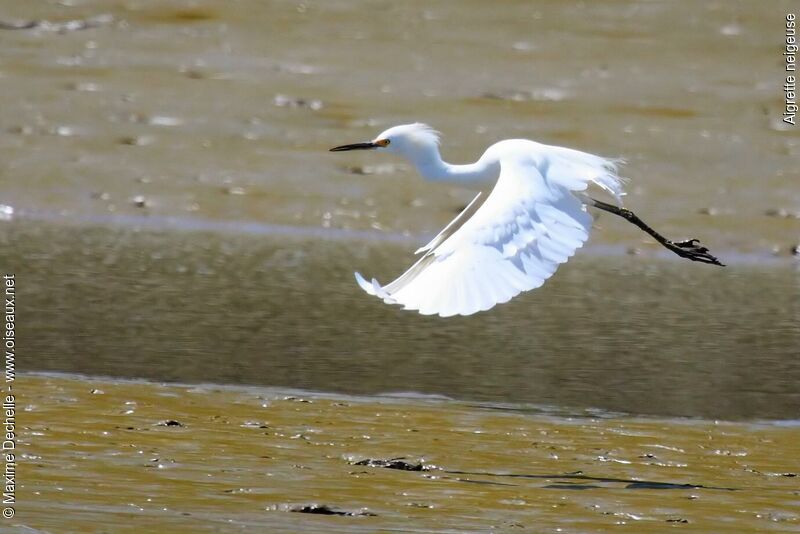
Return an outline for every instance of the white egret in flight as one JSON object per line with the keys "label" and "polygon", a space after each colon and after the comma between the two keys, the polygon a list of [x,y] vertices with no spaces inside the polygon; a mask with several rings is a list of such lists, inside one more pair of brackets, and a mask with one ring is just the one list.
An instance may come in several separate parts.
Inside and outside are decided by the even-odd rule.
{"label": "white egret in flight", "polygon": [[[400,155],[412,163],[427,180],[464,182],[489,180],[497,182],[490,194],[481,202],[481,193],[429,243],[416,251],[422,257],[397,279],[382,287],[375,279],[368,283],[358,272],[354,275],[362,289],[390,304],[397,304],[425,315],[470,315],[508,301],[520,293],[540,287],[588,238],[592,222],[586,206],[592,206],[627,219],[674,253],[694,261],[723,265],[695,239],[675,242],[668,240],[647,225],[629,210],[621,207],[622,183],[613,161],[571,149],[546,145],[523,139],[503,140],[489,147],[476,163],[461,165],[448,164],[440,157],[438,133],[425,124],[415,123],[389,128],[371,141],[334,147],[331,151],[372,150]],[[599,201],[583,193],[591,183],[615,197],[619,206]]]}

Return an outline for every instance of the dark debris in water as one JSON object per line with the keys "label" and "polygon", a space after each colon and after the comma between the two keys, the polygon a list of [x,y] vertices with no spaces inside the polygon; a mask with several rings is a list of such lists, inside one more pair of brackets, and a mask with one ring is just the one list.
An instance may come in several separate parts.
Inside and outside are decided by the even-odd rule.
{"label": "dark debris in water", "polygon": [[355,462],[351,462],[352,465],[366,466],[400,470],[405,471],[428,471],[436,467],[428,465],[427,466],[420,462],[413,463],[405,461],[405,457],[397,457],[399,458],[385,459],[366,459]]}
{"label": "dark debris in water", "polygon": [[293,396],[286,396],[282,398],[284,399],[282,400],[289,401],[303,403],[312,403],[313,401],[299,397]]}
{"label": "dark debris in water", "polygon": [[155,426],[179,427],[183,427],[184,425],[178,421],[170,419],[171,420],[166,420],[158,422]]}
{"label": "dark debris in water", "polygon": [[[625,486],[625,489],[656,489],[661,490],[684,489],[693,489],[704,488],[705,486],[693,484],[682,484],[662,482],[642,481],[636,481],[630,483]],[[707,488],[710,489],[730,489],[728,488]]]}
{"label": "dark debris in water", "polygon": [[327,505],[311,504],[309,505],[301,505],[289,507],[287,511],[298,513],[341,516],[375,516],[377,515],[364,509],[354,511],[342,510],[336,509]]}

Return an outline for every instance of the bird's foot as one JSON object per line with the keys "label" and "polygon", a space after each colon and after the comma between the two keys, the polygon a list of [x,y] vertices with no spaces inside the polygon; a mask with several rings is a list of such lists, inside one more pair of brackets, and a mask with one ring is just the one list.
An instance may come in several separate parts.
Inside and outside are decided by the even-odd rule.
{"label": "bird's foot", "polygon": [[709,253],[708,249],[700,244],[698,239],[689,239],[689,240],[673,242],[674,241],[667,241],[664,246],[680,256],[691,260],[714,265],[725,266],[716,257]]}

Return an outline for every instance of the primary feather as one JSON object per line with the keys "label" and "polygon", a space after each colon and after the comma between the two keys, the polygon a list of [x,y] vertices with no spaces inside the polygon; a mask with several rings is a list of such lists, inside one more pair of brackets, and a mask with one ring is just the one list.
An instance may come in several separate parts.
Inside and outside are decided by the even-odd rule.
{"label": "primary feather", "polygon": [[[549,146],[526,140],[506,140],[491,146],[476,164],[457,166],[442,162],[438,154],[438,138],[429,127],[416,124],[389,129],[376,139],[389,139],[401,147],[394,150],[410,159],[429,179],[496,179],[496,184],[486,200],[480,205],[481,193],[429,243],[416,252],[424,254],[409,270],[384,287],[375,280],[369,282],[356,272],[356,279],[364,291],[383,300],[426,315],[437,314],[441,316],[470,315],[508,301],[518,294],[540,286],[588,240],[592,222],[584,204],[574,194],[594,184],[608,192],[619,202],[624,192],[613,161],[567,148]],[[435,158],[427,155],[423,161],[418,154],[425,151],[435,151]]]}

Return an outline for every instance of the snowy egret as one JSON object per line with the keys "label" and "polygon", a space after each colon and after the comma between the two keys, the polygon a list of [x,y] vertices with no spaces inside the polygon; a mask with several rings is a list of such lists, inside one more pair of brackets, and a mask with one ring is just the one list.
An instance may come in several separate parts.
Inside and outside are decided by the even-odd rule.
{"label": "snowy egret", "polygon": [[[496,181],[493,190],[482,203],[480,192],[463,211],[426,245],[415,251],[423,256],[396,280],[382,287],[374,278],[369,283],[357,272],[355,277],[362,290],[391,304],[398,304],[426,315],[470,315],[508,301],[520,293],[540,287],[588,238],[592,222],[586,206],[592,206],[624,218],[650,235],[665,247],[682,257],[709,264],[722,265],[697,239],[672,242],[647,225],[631,211],[621,206],[622,184],[614,161],[568,148],[546,145],[523,139],[503,140],[489,147],[476,163],[455,165],[444,162],[439,153],[439,134],[427,125],[416,123],[389,128],[371,141],[334,147],[330,151],[371,150],[396,154],[410,161],[424,178],[434,181]],[[614,197],[618,205],[601,202],[583,193],[591,183],[598,186]]]}

